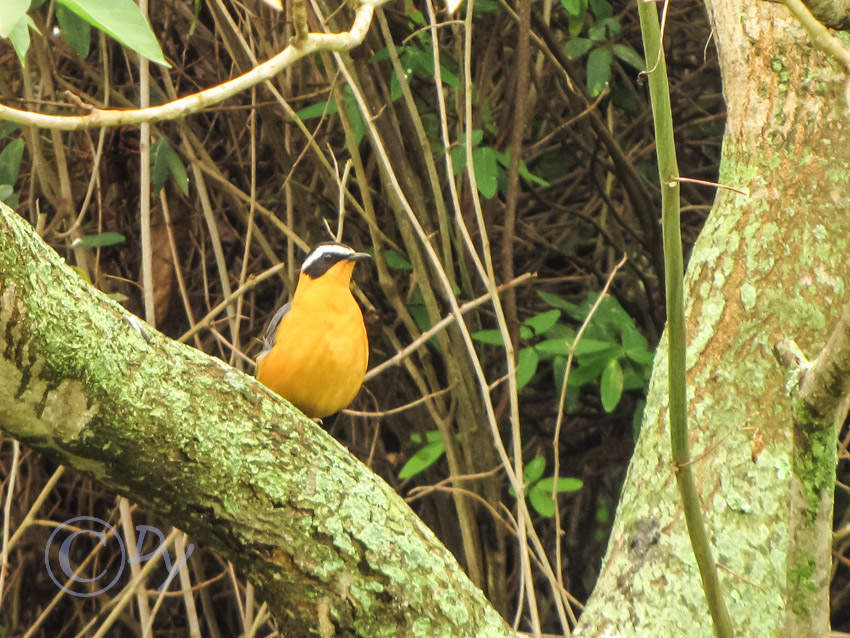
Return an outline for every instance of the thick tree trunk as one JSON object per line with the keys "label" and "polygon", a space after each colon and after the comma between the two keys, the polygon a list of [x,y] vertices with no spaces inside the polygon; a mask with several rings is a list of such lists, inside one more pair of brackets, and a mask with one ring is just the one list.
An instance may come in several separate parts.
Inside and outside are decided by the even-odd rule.
{"label": "thick tree trunk", "polygon": [[[719,181],[747,193],[719,189],[714,208],[693,250],[686,276],[689,409],[692,455],[709,533],[737,636],[800,636],[800,619],[810,619],[804,635],[825,634],[828,621],[823,563],[828,564],[832,506],[819,506],[818,528],[827,541],[811,547],[805,560],[789,547],[794,534],[789,502],[807,476],[794,476],[792,412],[784,369],[772,352],[780,340],[793,338],[811,360],[817,356],[848,299],[850,260],[846,259],[850,224],[850,132],[842,69],[813,48],[782,3],[714,0],[707,3],[721,65],[728,116]],[[581,620],[577,636],[712,636],[712,626],[683,519],[671,463],[666,408],[666,337],[659,348],[641,435],[631,463],[599,582]],[[805,609],[795,609],[788,599],[801,585],[818,590]]]}
{"label": "thick tree trunk", "polygon": [[392,490],[308,419],[246,375],[197,350],[173,342],[123,312],[122,308],[80,280],[15,212],[0,204],[0,401],[0,429],[35,448],[100,480],[104,485],[139,502],[232,561],[256,585],[286,636],[480,636],[484,638],[514,635],[441,544]]}

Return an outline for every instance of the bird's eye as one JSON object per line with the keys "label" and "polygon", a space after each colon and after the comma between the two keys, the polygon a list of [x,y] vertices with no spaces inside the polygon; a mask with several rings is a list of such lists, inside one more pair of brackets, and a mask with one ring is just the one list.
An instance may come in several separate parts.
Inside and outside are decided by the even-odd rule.
{"label": "bird's eye", "polygon": [[323,260],[326,262],[331,262],[333,258],[334,257],[330,254],[327,254],[323,255]]}

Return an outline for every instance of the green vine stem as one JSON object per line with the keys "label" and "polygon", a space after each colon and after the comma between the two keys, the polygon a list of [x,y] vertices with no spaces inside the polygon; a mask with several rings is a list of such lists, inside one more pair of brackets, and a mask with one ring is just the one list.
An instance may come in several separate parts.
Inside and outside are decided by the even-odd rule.
{"label": "green vine stem", "polygon": [[716,635],[720,638],[733,636],[731,620],[723,600],[715,564],[705,528],[700,502],[690,461],[687,426],[685,338],[683,291],[683,260],[680,225],[679,177],[675,150],[669,90],[656,3],[638,0],[638,5],[655,131],[658,166],[662,198],[662,224],[667,314],[669,417],[672,455],[688,531],[705,592]]}

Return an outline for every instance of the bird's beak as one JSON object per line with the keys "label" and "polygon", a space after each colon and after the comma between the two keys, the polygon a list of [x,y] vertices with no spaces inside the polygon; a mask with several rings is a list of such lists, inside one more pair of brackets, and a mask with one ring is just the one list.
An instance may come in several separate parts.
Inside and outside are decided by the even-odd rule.
{"label": "bird's beak", "polygon": [[350,261],[361,261],[369,259],[372,259],[371,255],[366,253],[356,252],[346,258]]}

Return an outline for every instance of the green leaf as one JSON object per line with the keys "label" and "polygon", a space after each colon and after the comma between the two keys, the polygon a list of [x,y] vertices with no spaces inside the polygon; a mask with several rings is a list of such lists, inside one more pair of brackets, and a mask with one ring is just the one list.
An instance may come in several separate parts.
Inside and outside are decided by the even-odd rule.
{"label": "green leaf", "polygon": [[550,356],[560,355],[567,356],[569,355],[569,344],[566,339],[559,338],[542,340],[533,346],[540,354]]}
{"label": "green leaf", "polygon": [[12,185],[8,184],[0,184],[0,201],[14,208],[10,202],[14,196],[14,190]]}
{"label": "green leaf", "polygon": [[576,330],[564,323],[557,323],[544,334],[549,339],[558,339],[569,340],[570,345],[575,340]]}
{"label": "green leaf", "polygon": [[180,156],[170,144],[166,138],[158,138],[151,147],[151,180],[154,191],[158,193],[166,183],[169,173],[184,195],[188,196],[188,176]]}
{"label": "green leaf", "polygon": [[192,21],[188,30],[188,35],[189,37],[193,36],[197,25],[199,20],[200,13],[202,6],[201,0],[193,0],[193,17]]}
{"label": "green leaf", "polygon": [[[457,144],[452,145],[450,152],[452,161],[453,174],[458,175],[466,169],[466,152],[465,143],[466,145],[465,134],[459,139]],[[483,139],[483,130],[479,129],[472,130],[471,143],[473,150],[480,144]]]}
{"label": "green leaf", "polygon": [[[416,46],[406,46],[400,57],[400,61],[405,71],[421,78],[430,79],[434,77],[434,66],[433,53],[420,48]],[[442,63],[440,67],[442,82],[453,88],[458,88],[460,83],[457,74]]]}
{"label": "green leaf", "polygon": [[452,147],[450,153],[451,157],[453,174],[456,176],[464,171],[466,167],[466,152],[464,147],[461,143]]}
{"label": "green leaf", "polygon": [[26,66],[26,58],[30,43],[29,27],[32,23],[31,19],[28,15],[24,15],[13,27],[9,35],[9,40],[14,49],[22,67]]}
{"label": "green leaf", "polygon": [[344,102],[346,112],[348,116],[351,129],[355,139],[355,145],[359,145],[365,134],[365,126],[361,116],[359,107],[353,94],[350,89],[346,87]]}
{"label": "green leaf", "polygon": [[498,189],[498,161],[496,151],[490,147],[478,147],[473,150],[473,163],[478,189],[482,196],[488,199],[492,198],[496,193]]}
{"label": "green leaf", "polygon": [[327,100],[322,102],[316,103],[306,107],[296,112],[296,116],[303,121],[306,121],[327,115],[337,113],[338,109],[335,101]]}
{"label": "green leaf", "polygon": [[[452,167],[454,175],[458,175],[466,169],[466,136],[462,135],[456,144],[451,146]],[[471,145],[474,151],[482,141],[484,133],[482,129],[476,129],[472,131],[471,140]]]}
{"label": "green leaf", "polygon": [[587,11],[586,2],[582,2],[582,9],[578,15],[568,14],[568,33],[571,38],[577,37],[582,31],[584,27]]}
{"label": "green leaf", "polygon": [[622,27],[619,21],[613,17],[608,17],[601,20],[599,23],[607,32],[607,39],[611,41],[618,39],[622,31]]}
{"label": "green leaf", "polygon": [[492,0],[476,0],[474,7],[474,11],[473,15],[476,19],[480,14],[490,14],[499,12],[501,9],[499,3]]}
{"label": "green leaf", "polygon": [[24,17],[30,5],[30,0],[4,0],[0,5],[0,38],[9,38],[13,30]]}
{"label": "green leaf", "polygon": [[592,50],[588,56],[587,65],[587,81],[588,89],[592,97],[598,96],[608,84],[611,73],[611,65],[613,58],[611,51],[607,48],[601,47]]}
{"label": "green leaf", "polygon": [[390,101],[394,102],[402,97],[402,91],[401,84],[397,75],[395,72],[392,72],[390,82]]}
{"label": "green leaf", "polygon": [[23,154],[25,144],[23,138],[18,138],[9,142],[0,153],[0,184],[7,184],[12,186],[16,183]]}
{"label": "green leaf", "polygon": [[606,29],[604,24],[597,22],[591,26],[588,30],[588,38],[595,43],[604,43],[607,39],[607,34]]}
{"label": "green leaf", "polygon": [[541,299],[554,308],[558,308],[567,312],[569,316],[576,319],[584,316],[579,306],[566,300],[559,296],[542,290],[538,290],[537,293]]}
{"label": "green leaf", "polygon": [[[442,441],[442,437],[438,430],[430,430],[425,432],[424,442],[431,443],[435,442]],[[421,444],[423,443],[423,438],[421,434],[417,432],[410,433],[410,438],[414,443]]]}
{"label": "green leaf", "polygon": [[645,65],[643,57],[635,51],[632,47],[617,43],[612,46],[613,53],[622,61],[640,71],[645,70]]}
{"label": "green leaf", "polygon": [[584,56],[593,47],[593,41],[586,38],[573,38],[568,40],[564,46],[564,54],[570,59],[578,59]]}
{"label": "green leaf", "polygon": [[[614,327],[621,331],[625,329],[634,328],[634,321],[623,308],[615,297],[611,296],[605,296],[599,304],[597,312],[594,316],[594,320],[604,325]],[[598,297],[598,293],[592,293],[588,295],[588,304],[593,304]]]}
{"label": "green leaf", "polygon": [[535,484],[528,492],[529,501],[533,508],[542,516],[550,518],[555,514],[555,507],[551,497],[551,493],[541,489]]}
{"label": "green leaf", "polygon": [[575,354],[578,356],[597,355],[617,346],[617,344],[607,341],[598,340],[582,337],[576,345],[575,350]]}
{"label": "green leaf", "polygon": [[534,483],[540,478],[545,470],[546,464],[545,456],[538,455],[533,459],[524,465],[523,472],[523,483],[527,485]]}
{"label": "green leaf", "polygon": [[609,0],[589,0],[589,5],[598,22],[612,16],[613,16],[613,8]]}
{"label": "green leaf", "polygon": [[630,365],[625,365],[623,368],[624,373],[623,390],[645,389],[649,379],[648,368],[644,368],[647,372],[647,374],[643,374],[634,369],[634,367]]}
{"label": "green leaf", "polygon": [[573,364],[568,382],[568,386],[575,387],[581,387],[588,383],[593,382],[600,378],[610,357],[600,357],[586,362],[582,362],[578,365]]}
{"label": "green leaf", "polygon": [[170,68],[151,29],[147,20],[132,0],[56,0],[62,5],[93,26],[101,30],[122,44],[150,60]]}
{"label": "green leaf", "polygon": [[539,356],[536,350],[532,347],[521,348],[518,354],[516,373],[517,377],[516,381],[517,385],[517,389],[521,389],[527,385],[531,380],[536,372],[539,362]]}
{"label": "green leaf", "polygon": [[638,332],[636,328],[633,327],[622,331],[622,342],[625,353],[628,358],[634,362],[641,365],[648,365],[652,363],[653,359],[653,353],[649,350],[647,341],[643,335]]}
{"label": "green leaf", "polygon": [[71,248],[81,247],[90,248],[104,247],[119,244],[125,241],[125,236],[116,232],[104,232],[93,235],[86,235],[72,242]]}
{"label": "green leaf", "polygon": [[633,435],[633,440],[637,442],[640,432],[646,403],[642,398],[638,403],[633,415],[632,421]]}
{"label": "green leaf", "polygon": [[[539,186],[544,187],[549,187],[549,182],[537,176],[530,173],[524,161],[520,159],[520,163],[518,173],[522,178]],[[510,159],[510,148],[505,151],[496,153],[497,160],[505,169],[509,169]]]}
{"label": "green leaf", "polygon": [[167,155],[168,168],[171,175],[178,187],[185,196],[189,196],[189,188],[187,171],[178,153],[172,149],[172,152]]}
{"label": "green leaf", "polygon": [[19,125],[13,122],[7,121],[2,121],[0,124],[0,139],[7,137],[18,130],[19,130]]}
{"label": "green leaf", "polygon": [[[420,303],[421,304],[411,304],[408,306],[408,310],[419,328],[424,332],[431,328],[431,322],[425,305]],[[437,343],[432,336],[432,343],[436,344]]]}
{"label": "green leaf", "polygon": [[623,393],[623,371],[618,359],[612,358],[608,362],[602,374],[600,390],[602,404],[604,409],[607,413],[611,413],[617,406]]}
{"label": "green leaf", "polygon": [[522,325],[526,326],[532,329],[535,335],[540,335],[544,334],[552,328],[560,317],[562,311],[554,309],[539,314],[529,318],[522,322]]}
{"label": "green leaf", "polygon": [[451,70],[445,65],[441,64],[440,66],[441,76],[442,82],[450,87],[455,89],[460,86],[460,81],[458,76],[455,72]]}
{"label": "green leaf", "polygon": [[570,15],[578,16],[581,11],[581,0],[560,0],[563,7],[567,12]]}
{"label": "green leaf", "polygon": [[[566,370],[566,365],[567,357],[561,356],[556,356],[553,362],[554,389],[558,398],[560,396]],[[565,399],[565,413],[574,413],[579,407],[580,389],[572,384],[568,384]],[[572,377],[572,368],[571,370],[571,379]]]}
{"label": "green leaf", "polygon": [[[580,479],[569,477],[559,477],[557,484],[557,493],[568,493],[578,491],[583,487],[583,483]],[[535,486],[546,492],[551,494],[554,483],[554,477],[541,478]]]}
{"label": "green leaf", "polygon": [[429,443],[416,452],[405,464],[400,471],[398,477],[400,479],[404,479],[412,477],[420,473],[435,463],[444,454],[444,447],[442,441]]}
{"label": "green leaf", "polygon": [[386,263],[389,268],[397,270],[412,270],[412,265],[405,257],[395,250],[386,249],[383,254]]}
{"label": "green leaf", "polygon": [[[385,47],[378,50],[371,55],[369,59],[369,63],[375,63],[384,61],[388,61],[390,57],[388,48]],[[404,47],[397,47],[398,51],[401,52],[406,48]]]}
{"label": "green leaf", "polygon": [[168,164],[164,157],[169,149],[173,151],[165,138],[158,138],[151,146],[150,158],[151,168],[151,185],[154,193],[159,193],[167,180],[168,172]]}
{"label": "green leaf", "polygon": [[484,330],[476,331],[470,335],[473,340],[490,345],[496,345],[500,346],[505,344],[500,330],[492,329],[486,329]]}
{"label": "green leaf", "polygon": [[[419,328],[424,332],[428,330],[432,325],[430,319],[426,306],[425,306],[422,293],[417,285],[412,294],[407,306],[410,313]],[[440,349],[436,336],[433,336],[427,341],[438,350]]]}
{"label": "green leaf", "polygon": [[433,78],[434,73],[433,54],[427,52],[419,47],[411,45],[404,48],[400,55],[400,61],[402,66],[405,71],[418,77]]}
{"label": "green leaf", "polygon": [[640,333],[634,325],[630,325],[622,328],[621,333],[622,344],[625,350],[648,350],[648,343],[644,336]]}
{"label": "green leaf", "polygon": [[595,515],[595,520],[600,523],[608,523],[610,520],[610,502],[608,498],[601,495],[597,503]]}
{"label": "green leaf", "polygon": [[56,16],[62,37],[69,45],[76,55],[82,59],[86,59],[90,51],[91,33],[91,26],[86,22],[60,4],[56,4]]}
{"label": "green leaf", "polygon": [[528,169],[524,161],[520,159],[519,172],[520,177],[532,183],[544,188],[550,185],[548,181],[538,176],[531,173]]}

